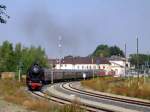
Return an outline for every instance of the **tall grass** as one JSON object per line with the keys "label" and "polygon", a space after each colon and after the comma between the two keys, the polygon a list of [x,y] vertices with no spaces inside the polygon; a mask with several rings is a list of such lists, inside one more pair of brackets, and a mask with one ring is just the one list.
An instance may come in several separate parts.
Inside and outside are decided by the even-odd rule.
{"label": "tall grass", "polygon": [[81,81],[82,85],[98,91],[111,93],[121,95],[133,97],[141,98],[150,100],[150,78],[146,78],[146,79],[142,77],[138,80],[138,78],[134,78],[126,79],[109,77],[99,77],[101,78],[97,78],[93,80]]}
{"label": "tall grass", "polygon": [[15,80],[9,80],[11,79],[3,80],[1,78],[0,83],[0,96],[5,96],[14,94],[18,89],[26,85],[24,84],[26,83],[19,82]]}
{"label": "tall grass", "polygon": [[84,110],[80,108],[79,103],[80,102],[74,102],[71,104],[63,106],[57,105],[56,103],[48,101],[44,99],[38,98],[36,96],[36,98],[29,94],[25,89],[25,83],[19,82],[15,80],[0,80],[0,97],[3,97],[4,100],[17,104],[21,105],[30,110],[33,110],[39,112],[85,112]]}
{"label": "tall grass", "polygon": [[62,107],[59,111],[62,112],[85,112],[85,110],[80,108],[80,106],[76,104],[68,104],[70,105],[66,105]]}

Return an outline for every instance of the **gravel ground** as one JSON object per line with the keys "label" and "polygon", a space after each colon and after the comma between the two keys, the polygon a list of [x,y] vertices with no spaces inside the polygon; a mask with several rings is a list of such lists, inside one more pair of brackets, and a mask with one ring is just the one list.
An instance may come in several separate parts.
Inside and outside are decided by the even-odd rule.
{"label": "gravel ground", "polygon": [[34,112],[36,111],[32,111],[28,110],[21,106],[7,102],[1,99],[0,100],[0,112]]}

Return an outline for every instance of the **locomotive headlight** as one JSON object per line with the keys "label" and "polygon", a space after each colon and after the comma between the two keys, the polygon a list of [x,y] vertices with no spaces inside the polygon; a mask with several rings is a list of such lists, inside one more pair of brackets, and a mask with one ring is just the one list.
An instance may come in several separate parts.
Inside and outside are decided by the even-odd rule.
{"label": "locomotive headlight", "polygon": [[33,70],[34,73],[36,73],[40,70],[36,67],[34,67]]}
{"label": "locomotive headlight", "polygon": [[32,72],[36,74],[38,74],[40,70],[41,69],[37,66],[35,66],[32,68]]}

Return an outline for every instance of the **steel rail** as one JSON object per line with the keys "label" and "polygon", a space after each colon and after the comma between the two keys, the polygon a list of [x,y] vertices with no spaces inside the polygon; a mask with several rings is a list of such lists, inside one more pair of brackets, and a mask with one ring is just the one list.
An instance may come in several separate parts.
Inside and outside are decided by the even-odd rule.
{"label": "steel rail", "polygon": [[62,85],[63,87],[64,88],[74,92],[77,92],[84,95],[88,95],[93,97],[106,99],[122,102],[127,103],[134,104],[142,106],[145,106],[148,107],[146,106],[150,107],[150,103],[148,102],[139,101],[130,99],[121,98],[107,95],[105,95],[98,93],[91,92],[79,89],[72,86],[71,87],[72,82],[71,85],[69,82],[69,86],[71,89],[64,87],[64,84]]}
{"label": "steel rail", "polygon": [[[65,99],[61,97],[56,96],[51,94],[49,95],[42,91],[39,91],[43,94],[46,94],[46,96],[43,96],[35,92],[33,92],[31,93],[39,97],[49,100],[56,102],[62,105],[66,104],[70,104],[73,102],[71,100]],[[103,111],[106,112],[115,112],[107,109],[97,107],[90,105],[82,104],[82,106],[80,106],[81,108],[87,110],[85,111],[93,112],[97,112],[97,110]]]}

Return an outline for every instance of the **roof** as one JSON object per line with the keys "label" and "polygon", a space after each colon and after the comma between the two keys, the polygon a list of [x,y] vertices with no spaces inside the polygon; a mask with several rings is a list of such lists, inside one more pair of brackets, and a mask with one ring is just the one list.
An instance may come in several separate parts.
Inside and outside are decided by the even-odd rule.
{"label": "roof", "polygon": [[[104,58],[100,58],[96,57],[98,58],[93,58],[93,59],[90,57],[66,57],[62,59],[61,58],[61,63],[66,64],[109,64],[111,63],[107,60],[109,59]],[[49,59],[49,63],[52,64],[58,64],[59,63],[59,59]]]}
{"label": "roof", "polygon": [[112,56],[108,59],[111,61],[125,61],[125,58],[124,57],[116,56]]}

